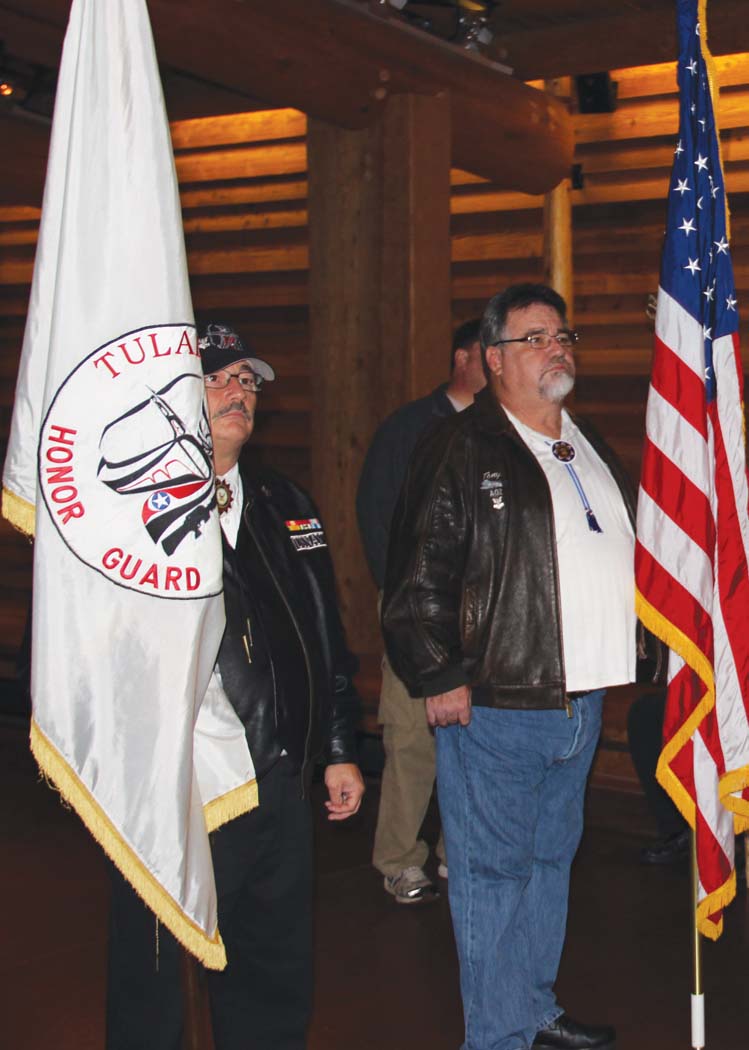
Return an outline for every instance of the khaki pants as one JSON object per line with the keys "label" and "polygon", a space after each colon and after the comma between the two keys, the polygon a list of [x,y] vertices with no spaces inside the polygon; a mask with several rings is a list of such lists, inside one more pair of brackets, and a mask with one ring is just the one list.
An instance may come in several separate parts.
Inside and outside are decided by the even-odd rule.
{"label": "khaki pants", "polygon": [[[373,853],[373,865],[384,875],[396,875],[409,866],[424,867],[430,847],[418,836],[430,801],[435,778],[435,747],[433,734],[427,724],[423,702],[410,697],[402,682],[396,677],[385,655],[382,664],[382,685],[378,718],[383,725],[383,739],[385,762],[382,776],[380,801]],[[439,860],[445,863],[444,845],[441,832],[436,850]]]}

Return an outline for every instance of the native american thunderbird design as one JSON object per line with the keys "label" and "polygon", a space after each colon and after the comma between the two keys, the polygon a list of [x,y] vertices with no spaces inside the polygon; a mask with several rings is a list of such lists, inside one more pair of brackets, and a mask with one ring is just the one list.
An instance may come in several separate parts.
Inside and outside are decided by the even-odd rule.
{"label": "native american thunderbird design", "polygon": [[199,535],[215,504],[215,494],[212,463],[212,446],[208,421],[204,410],[196,436],[188,432],[177,407],[187,390],[178,384],[200,381],[199,377],[187,373],[178,377],[108,424],[101,433],[100,446],[102,454],[97,471],[98,479],[118,494],[148,493],[141,515],[144,526],[154,543],[159,543],[169,556],[189,534]]}

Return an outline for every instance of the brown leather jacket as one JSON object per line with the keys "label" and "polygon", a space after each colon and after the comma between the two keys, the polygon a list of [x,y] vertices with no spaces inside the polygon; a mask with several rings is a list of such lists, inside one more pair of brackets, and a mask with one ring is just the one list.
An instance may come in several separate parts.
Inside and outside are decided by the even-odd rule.
{"label": "brown leather jacket", "polygon": [[[382,610],[383,631],[390,662],[413,696],[435,695],[464,684],[474,687],[474,703],[495,707],[542,709],[564,707],[566,699],[557,556],[551,496],[544,472],[488,388],[477,395],[473,406],[440,424],[415,450],[393,519]],[[634,526],[635,511],[631,482],[613,452],[586,422],[575,417],[575,422],[613,474]]]}

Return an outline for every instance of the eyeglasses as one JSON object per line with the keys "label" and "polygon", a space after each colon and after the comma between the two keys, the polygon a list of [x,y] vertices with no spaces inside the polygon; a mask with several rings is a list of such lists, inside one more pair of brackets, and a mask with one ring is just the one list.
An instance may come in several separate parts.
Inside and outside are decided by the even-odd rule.
{"label": "eyeglasses", "polygon": [[263,383],[263,378],[250,370],[245,370],[238,372],[229,372],[226,368],[203,376],[206,389],[223,389],[228,386],[232,378],[236,379],[243,391],[250,393],[257,393],[261,390]]}
{"label": "eyeglasses", "polygon": [[546,332],[533,333],[523,337],[499,340],[494,345],[502,345],[515,342],[526,342],[533,350],[547,350],[553,341],[556,341],[558,345],[564,349],[568,349],[574,346],[580,340],[577,331],[564,329],[553,335]]}

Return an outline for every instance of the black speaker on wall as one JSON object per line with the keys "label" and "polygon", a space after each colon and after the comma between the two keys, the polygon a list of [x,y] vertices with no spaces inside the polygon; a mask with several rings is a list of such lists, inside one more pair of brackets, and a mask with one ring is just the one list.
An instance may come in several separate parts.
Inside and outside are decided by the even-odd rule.
{"label": "black speaker on wall", "polygon": [[576,81],[578,100],[578,108],[580,113],[602,113],[615,111],[617,104],[617,83],[611,80],[609,72],[603,72],[576,76]]}

